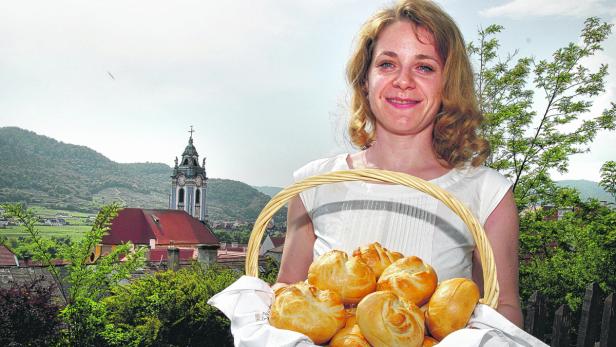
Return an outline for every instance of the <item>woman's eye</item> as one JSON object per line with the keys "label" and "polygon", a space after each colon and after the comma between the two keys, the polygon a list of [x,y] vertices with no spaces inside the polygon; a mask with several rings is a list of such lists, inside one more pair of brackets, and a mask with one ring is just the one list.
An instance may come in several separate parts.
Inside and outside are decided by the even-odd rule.
{"label": "woman's eye", "polygon": [[387,68],[385,69],[393,68],[394,66],[394,64],[390,62],[381,62],[383,63],[379,63],[377,66],[381,68]]}
{"label": "woman's eye", "polygon": [[421,71],[426,72],[433,72],[434,70],[431,66],[427,65],[420,65],[418,69]]}

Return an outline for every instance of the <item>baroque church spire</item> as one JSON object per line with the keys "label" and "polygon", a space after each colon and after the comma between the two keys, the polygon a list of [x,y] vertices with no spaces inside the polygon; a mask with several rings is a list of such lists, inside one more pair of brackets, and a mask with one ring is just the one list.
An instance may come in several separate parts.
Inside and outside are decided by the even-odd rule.
{"label": "baroque church spire", "polygon": [[170,208],[184,210],[196,218],[205,222],[207,215],[207,210],[205,205],[205,201],[207,184],[207,175],[205,169],[205,158],[204,156],[203,166],[199,166],[199,155],[193,143],[193,133],[196,131],[190,125],[188,145],[185,148],[178,166],[178,158],[175,159],[175,164],[171,178]]}

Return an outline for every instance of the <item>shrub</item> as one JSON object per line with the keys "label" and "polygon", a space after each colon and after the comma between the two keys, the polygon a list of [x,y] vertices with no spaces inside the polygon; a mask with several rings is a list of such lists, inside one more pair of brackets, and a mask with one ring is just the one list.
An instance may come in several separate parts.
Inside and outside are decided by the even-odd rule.
{"label": "shrub", "polygon": [[216,266],[206,266],[196,263],[177,272],[167,271],[144,276],[127,285],[115,288],[112,295],[103,300],[108,309],[107,316],[110,329],[106,332],[107,341],[112,345],[139,346],[233,346],[233,340],[230,334],[228,319],[215,308],[207,304],[208,299],[234,282],[240,276],[236,272]]}
{"label": "shrub", "polygon": [[23,283],[12,283],[10,287],[0,289],[0,346],[34,346],[51,345],[58,339],[61,323],[58,317],[59,306],[52,302],[53,286],[45,284],[42,277],[35,280]]}

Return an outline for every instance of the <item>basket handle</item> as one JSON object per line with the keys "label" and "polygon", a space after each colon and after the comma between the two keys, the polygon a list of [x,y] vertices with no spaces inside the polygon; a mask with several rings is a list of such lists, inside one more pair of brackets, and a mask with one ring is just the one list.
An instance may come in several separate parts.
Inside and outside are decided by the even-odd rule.
{"label": "basket handle", "polygon": [[412,188],[425,193],[441,201],[462,219],[470,231],[476,243],[482,265],[484,286],[484,296],[479,303],[487,304],[493,308],[497,308],[499,289],[496,274],[496,269],[492,249],[482,227],[469,209],[450,193],[442,188],[432,183],[404,173],[375,169],[352,169],[332,172],[307,178],[291,185],[281,191],[270,200],[263,209],[256,220],[249,239],[245,268],[246,275],[258,277],[258,261],[260,244],[268,224],[275,213],[288,201],[303,191],[320,185],[348,181],[360,181],[382,183],[393,183]]}

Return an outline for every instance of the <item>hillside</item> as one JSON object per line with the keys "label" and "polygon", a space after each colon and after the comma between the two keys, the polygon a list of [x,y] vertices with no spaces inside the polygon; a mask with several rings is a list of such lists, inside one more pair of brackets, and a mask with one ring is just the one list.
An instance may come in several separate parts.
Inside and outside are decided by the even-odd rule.
{"label": "hillside", "polygon": [[252,187],[263,193],[271,197],[272,197],[282,190],[283,188],[278,187],[264,186],[254,186]]}
{"label": "hillside", "polygon": [[[172,168],[162,163],[135,163],[125,164],[113,162],[101,154],[87,147],[69,144],[16,127],[1,127],[0,132],[0,157],[2,161],[0,168],[0,202],[10,202],[21,201],[58,209],[95,212],[101,204],[113,201],[119,201],[129,207],[152,208],[167,208]],[[253,221],[270,197],[241,182],[222,179],[209,179],[207,200],[211,221],[230,220]],[[285,211],[280,211],[281,217],[276,217],[276,222],[284,220]],[[180,154],[183,148],[177,148]]]}
{"label": "hillside", "polygon": [[560,186],[564,186],[574,188],[580,193],[580,197],[584,200],[591,198],[594,198],[600,201],[605,201],[609,202],[616,203],[616,202],[612,196],[601,188],[597,182],[590,181],[586,180],[563,180],[555,182]]}

